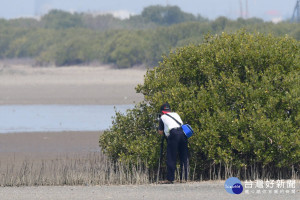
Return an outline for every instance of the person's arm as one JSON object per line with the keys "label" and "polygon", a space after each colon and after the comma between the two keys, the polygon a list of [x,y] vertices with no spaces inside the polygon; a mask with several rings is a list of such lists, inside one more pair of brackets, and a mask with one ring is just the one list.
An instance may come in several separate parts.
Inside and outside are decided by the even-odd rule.
{"label": "person's arm", "polygon": [[161,135],[165,134],[164,133],[164,124],[161,118],[160,117],[159,122],[158,133]]}

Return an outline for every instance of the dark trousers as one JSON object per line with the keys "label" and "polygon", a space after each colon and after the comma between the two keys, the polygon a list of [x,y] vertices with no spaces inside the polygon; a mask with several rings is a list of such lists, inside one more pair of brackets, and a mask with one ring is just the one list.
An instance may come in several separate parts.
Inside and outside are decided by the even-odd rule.
{"label": "dark trousers", "polygon": [[167,180],[172,181],[174,181],[175,172],[176,168],[177,154],[179,154],[180,162],[180,169],[181,167],[180,174],[180,180],[182,180],[182,169],[184,165],[185,176],[185,180],[187,180],[187,165],[188,153],[187,138],[180,127],[177,129],[173,129],[170,131],[170,135],[168,136],[167,151]]}

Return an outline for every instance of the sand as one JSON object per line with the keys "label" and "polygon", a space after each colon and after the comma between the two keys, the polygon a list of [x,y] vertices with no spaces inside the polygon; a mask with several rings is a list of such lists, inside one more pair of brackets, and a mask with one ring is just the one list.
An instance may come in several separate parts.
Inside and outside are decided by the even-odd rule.
{"label": "sand", "polygon": [[179,183],[171,185],[143,185],[137,186],[133,185],[121,186],[61,186],[51,187],[47,186],[39,187],[10,187],[0,188],[0,199],[3,200],[55,200],[102,200],[106,199],[129,200],[160,200],[193,200],[197,199],[210,200],[230,200],[234,199],[255,200],[264,200],[268,199],[277,200],[295,200],[300,198],[300,194],[299,190],[293,194],[270,194],[266,193],[256,194],[247,194],[243,193],[239,195],[230,194],[225,191],[224,186],[224,181],[217,181],[213,182],[210,181],[206,182],[202,182],[182,184]]}
{"label": "sand", "polygon": [[7,104],[91,104],[102,105],[131,104],[143,100],[143,95],[135,93],[135,87],[139,84],[143,83],[143,79],[146,72],[146,68],[122,69],[115,69],[110,66],[80,66],[58,67],[33,67],[26,65],[5,65],[0,63],[0,105]]}

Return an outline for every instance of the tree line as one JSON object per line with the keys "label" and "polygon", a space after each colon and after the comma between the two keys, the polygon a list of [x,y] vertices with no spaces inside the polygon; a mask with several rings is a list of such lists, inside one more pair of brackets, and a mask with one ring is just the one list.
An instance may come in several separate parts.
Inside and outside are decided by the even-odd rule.
{"label": "tree line", "polygon": [[284,22],[275,24],[261,20],[256,18],[231,20],[224,17],[220,17],[215,20],[209,20],[199,15],[197,16],[184,12],[178,6],[149,6],[144,9],[140,15],[132,16],[128,19],[121,20],[111,15],[94,15],[86,13],[71,13],[59,10],[53,10],[43,16],[39,19],[27,18],[12,19],[10,20],[0,19],[0,59],[11,58],[31,58],[35,59],[38,65],[49,65],[64,66],[76,64],[82,64],[97,61],[101,63],[114,65],[120,68],[126,68],[138,65],[156,66],[159,61],[162,61],[162,55],[165,55],[179,47],[181,47],[191,44],[199,44],[203,42],[204,35],[208,33],[213,34],[219,34],[223,32],[233,32],[242,28],[251,32],[271,33],[276,36],[288,35],[300,41],[300,27],[295,24]]}

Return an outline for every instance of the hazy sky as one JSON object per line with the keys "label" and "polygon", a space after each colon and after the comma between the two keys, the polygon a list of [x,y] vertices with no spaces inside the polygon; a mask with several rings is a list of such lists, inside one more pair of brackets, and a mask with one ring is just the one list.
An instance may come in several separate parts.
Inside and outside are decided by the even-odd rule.
{"label": "hazy sky", "polygon": [[[0,18],[6,18],[6,19],[22,17],[31,17],[46,13],[49,9],[62,9],[68,11],[76,11],[81,12],[85,11],[104,12],[114,12],[124,16],[128,15],[128,13],[135,14],[140,14],[144,7],[151,5],[178,5],[183,11],[195,14],[195,15],[199,14],[210,19],[214,19],[219,16],[225,16],[229,18],[234,19],[241,16],[241,9],[244,15],[246,15],[246,4],[247,0],[0,0]],[[268,21],[274,19],[286,19],[291,17],[297,0],[248,0],[248,17],[258,17]]]}

